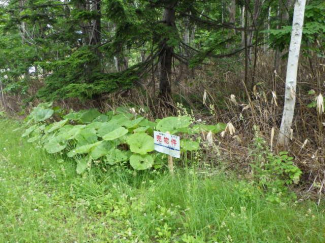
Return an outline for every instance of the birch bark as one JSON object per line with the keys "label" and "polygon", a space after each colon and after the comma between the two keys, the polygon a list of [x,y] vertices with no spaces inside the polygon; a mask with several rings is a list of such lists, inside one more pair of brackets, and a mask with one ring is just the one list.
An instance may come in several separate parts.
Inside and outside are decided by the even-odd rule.
{"label": "birch bark", "polygon": [[288,145],[291,132],[291,128],[294,114],[295,103],[296,99],[296,90],[297,78],[298,64],[301,44],[304,16],[306,0],[297,0],[295,4],[293,20],[292,29],[291,39],[290,43],[287,70],[285,89],[285,99],[284,108],[280,130],[278,141],[278,146],[284,146]]}

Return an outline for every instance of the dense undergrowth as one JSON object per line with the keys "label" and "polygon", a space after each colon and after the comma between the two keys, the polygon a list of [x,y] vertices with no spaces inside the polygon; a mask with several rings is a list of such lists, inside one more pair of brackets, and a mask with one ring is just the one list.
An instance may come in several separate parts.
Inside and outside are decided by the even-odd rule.
{"label": "dense undergrowth", "polygon": [[[203,120],[195,120],[194,116],[187,113],[178,116],[167,117],[153,121],[148,120],[143,108],[138,109],[125,107],[121,107],[105,113],[100,113],[97,109],[82,110],[78,112],[70,112],[57,107],[53,108],[51,103],[40,103],[28,116],[24,125],[25,130],[21,136],[28,138],[27,142],[34,143],[36,147],[43,148],[47,153],[60,155],[62,161],[69,157],[76,162],[76,172],[80,175],[96,166],[105,172],[113,166],[139,171],[156,169],[162,171],[167,168],[167,154],[154,152],[154,142],[153,135],[154,131],[167,132],[181,136],[180,142],[181,156],[174,161],[177,166],[186,168],[196,166],[196,168],[205,169],[211,165],[215,166],[221,162],[218,156],[220,148],[216,143],[227,133],[234,134],[234,129],[231,123],[227,124],[219,123],[215,125],[207,125]],[[295,199],[295,194],[288,190],[288,185],[299,183],[302,172],[294,163],[294,158],[289,156],[287,152],[276,154],[272,152],[261,135],[258,127],[255,126],[255,136],[250,147],[250,155],[251,161],[249,168],[250,182],[255,185],[266,194],[269,201],[280,203],[290,195]],[[169,163],[168,168],[172,172],[174,166]],[[162,136],[161,140],[169,139]],[[221,132],[221,136],[216,135]],[[172,140],[167,142],[172,144]]]}
{"label": "dense undergrowth", "polygon": [[0,192],[0,241],[6,242],[194,242],[325,242],[324,208],[316,206],[313,202],[297,202],[290,200],[285,203],[275,204],[269,202],[257,186],[237,179],[228,173],[217,168],[206,170],[197,170],[195,166],[179,171],[173,177],[162,171],[135,171],[127,168],[113,167],[105,171],[98,168],[94,168],[81,176],[76,174],[74,161],[67,158],[62,161],[62,157],[50,155],[21,137],[21,131],[15,130],[22,125],[12,120],[0,120],[0,177],[1,181]]}
{"label": "dense undergrowth", "polygon": [[167,117],[163,119],[158,119],[154,122],[151,121],[137,113],[134,108],[130,109],[124,107],[105,113],[100,113],[97,109],[82,110],[78,112],[72,112],[68,113],[59,108],[53,109],[51,103],[42,103],[37,106],[27,118],[26,129],[21,137],[27,137],[29,142],[34,143],[38,146],[44,148],[49,154],[60,154],[64,157],[73,158],[77,163],[77,173],[81,174],[93,166],[99,166],[103,168],[116,165],[126,165],[129,163],[132,168],[136,170],[145,170],[153,167],[158,168],[163,166],[166,155],[154,152],[154,147],[153,130],[175,134],[182,135],[181,143],[181,147],[183,158],[192,157],[189,153],[200,149],[200,144],[201,134],[207,133],[210,138],[210,143],[213,143],[213,134],[222,132],[227,126],[221,122],[215,125],[207,125],[203,123],[196,124],[191,116]]}

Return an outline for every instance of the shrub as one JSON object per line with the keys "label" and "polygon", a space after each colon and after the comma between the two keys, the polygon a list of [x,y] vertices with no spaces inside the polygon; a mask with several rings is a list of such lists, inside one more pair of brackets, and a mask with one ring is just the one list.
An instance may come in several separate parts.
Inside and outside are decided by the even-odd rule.
{"label": "shrub", "polygon": [[[277,155],[272,152],[268,147],[265,140],[261,136],[259,132],[258,127],[255,127],[255,134],[253,146],[251,149],[251,156],[253,160],[251,164],[252,172],[255,184],[266,192],[267,200],[274,202],[280,202],[284,195],[288,196],[288,188],[287,186],[293,183],[298,183],[302,173],[300,169],[293,163],[293,157],[289,156],[287,152],[281,152]],[[291,194],[293,196],[295,195]]]}

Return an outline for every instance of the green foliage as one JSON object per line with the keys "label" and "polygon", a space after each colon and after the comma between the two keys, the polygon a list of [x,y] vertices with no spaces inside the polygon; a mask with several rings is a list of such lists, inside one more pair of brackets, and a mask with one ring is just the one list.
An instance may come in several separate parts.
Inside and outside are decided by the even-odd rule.
{"label": "green foliage", "polygon": [[53,153],[57,153],[65,149],[67,145],[66,139],[65,141],[62,137],[53,137],[52,139],[48,140],[44,146],[44,147],[48,153],[52,154]]}
{"label": "green foliage", "polygon": [[194,151],[199,149],[199,145],[200,145],[199,143],[195,141],[187,140],[186,141],[185,139],[181,141],[181,149],[185,151]]}
{"label": "green foliage", "polygon": [[[89,173],[76,177],[76,162],[69,159],[50,155],[34,144],[27,143],[26,139],[21,138],[21,123],[13,120],[0,119],[0,174],[1,182],[0,239],[4,242],[40,242],[85,242],[95,240],[99,242],[147,243],[152,242],[206,243],[219,242],[257,243],[272,242],[325,242],[324,230],[325,226],[324,206],[322,201],[319,206],[307,199],[297,202],[291,201],[279,204],[270,203],[255,186],[218,168],[210,168],[206,170],[177,170],[173,177],[162,171],[133,171],[124,167],[113,166],[104,171],[94,166]],[[78,172],[87,171],[88,163],[86,156],[84,161],[78,161]]]}
{"label": "green foliage", "polygon": [[77,173],[82,173],[95,164],[99,166],[121,164],[119,163],[129,164],[134,170],[144,170],[152,168],[154,165],[161,168],[161,156],[156,156],[154,149],[153,131],[155,128],[160,131],[169,131],[182,136],[182,152],[195,151],[200,149],[200,143],[193,140],[193,135],[205,131],[211,131],[218,133],[224,130],[225,124],[220,123],[216,125],[193,125],[191,118],[187,116],[173,117],[168,117],[158,121],[152,122],[143,117],[136,116],[131,113],[125,108],[118,108],[114,113],[110,112],[105,115],[94,109],[72,112],[63,116],[63,120],[55,122],[51,120],[53,115],[60,117],[59,113],[54,111],[51,107],[52,103],[44,103],[35,108],[28,117],[27,128],[21,137],[27,137],[29,142],[36,142],[42,146],[49,154],[60,154],[74,159],[77,163]]}
{"label": "green foliage", "polygon": [[[298,184],[302,172],[295,164],[294,166],[293,157],[288,156],[288,152],[282,152],[277,155],[273,154],[266,145],[266,141],[260,136],[259,132],[258,127],[255,127],[255,135],[253,147],[251,149],[251,154],[253,162],[251,164],[252,172],[255,183],[265,191],[267,196],[267,199],[272,202],[280,202],[288,196],[289,192],[287,186],[293,183]],[[293,193],[289,195],[295,196]]]}
{"label": "green foliage", "polygon": [[52,103],[43,103],[34,109],[33,110],[29,116],[29,118],[35,122],[42,122],[48,119],[52,116],[54,112],[53,110],[48,107],[51,107],[52,105]]}
{"label": "green foliage", "polygon": [[176,133],[179,130],[177,129],[188,128],[191,123],[191,118],[186,116],[183,116],[179,117],[168,117],[161,120],[157,123],[157,129],[163,132],[168,132],[168,131],[172,134]]}
{"label": "green foliage", "polygon": [[[84,1],[75,0],[64,3],[58,0],[20,1],[10,0],[0,7],[0,78],[4,85],[4,91],[23,95],[26,101],[38,98],[48,101],[72,98],[83,100],[99,98],[106,94],[133,87],[154,68],[155,69],[162,56],[161,50],[163,43],[173,49],[173,57],[177,66],[181,62],[194,66],[210,62],[212,58],[230,57],[243,51],[241,40],[242,31],[238,17],[234,23],[230,23],[230,12],[223,10],[229,7],[230,2],[189,0],[175,1],[125,1],[119,0],[101,1],[101,7],[97,12]],[[252,1],[248,8],[258,12],[256,21],[248,21],[248,29],[253,39],[251,44],[259,46],[268,39],[271,47],[282,50],[288,46],[291,32],[290,19],[285,24],[281,18],[282,13],[288,10],[291,18],[292,9],[284,9],[282,3],[269,0],[255,6]],[[315,51],[320,57],[324,57],[324,29],[325,8],[323,0],[310,0],[306,8],[302,50]],[[175,25],[169,27],[161,20],[164,10],[173,2],[175,13]],[[236,70],[238,66],[225,63],[227,70]],[[236,1],[237,10],[244,6],[244,0]],[[268,24],[271,28],[269,35],[264,32]],[[100,22],[101,27],[93,25]],[[266,25],[268,17],[271,21]],[[217,66],[221,67],[222,61]],[[127,59],[127,63],[122,63]]]}
{"label": "green foliage", "polygon": [[84,157],[76,160],[77,164],[76,172],[79,174],[81,174],[85,172],[88,166],[88,157]]}
{"label": "green foliage", "polygon": [[[302,39],[303,41],[302,50],[311,50],[319,54],[321,54],[325,47],[323,42],[319,40],[319,36],[324,36],[325,32],[325,28],[324,24],[325,18],[325,5],[324,1],[320,0],[313,0],[306,5]],[[282,51],[289,45],[290,41],[292,26],[285,25],[280,29],[273,29],[269,31],[270,35],[270,43],[273,48],[278,48]],[[319,43],[316,49],[314,43]]]}
{"label": "green foliage", "polygon": [[154,150],[154,142],[153,137],[150,136],[144,133],[135,133],[128,137],[127,142],[130,146],[130,148],[131,152],[136,153],[143,155],[144,155]]}
{"label": "green foliage", "polygon": [[[315,91],[316,90],[310,90],[308,93],[308,95],[310,95],[312,99],[312,101],[306,106],[309,108],[316,108],[317,111],[322,109],[321,107],[317,107],[317,100],[318,96]],[[323,107],[325,107],[325,98],[323,102]],[[319,95],[321,95],[320,93]]]}
{"label": "green foliage", "polygon": [[123,127],[120,127],[116,129],[111,132],[110,132],[103,136],[103,140],[115,140],[127,134],[128,132],[128,130]]}
{"label": "green foliage", "polygon": [[[68,57],[63,60],[56,60],[51,62],[41,63],[39,64],[48,70],[52,70],[54,73],[48,76],[45,81],[46,85],[38,91],[38,96],[47,100],[54,100],[60,98],[67,98],[76,97],[80,99],[90,99],[97,95],[112,92],[122,88],[130,88],[138,78],[137,75],[143,64],[136,65],[120,73],[101,73],[98,57],[94,53],[91,47],[80,47]],[[87,67],[92,70],[84,70]]]}
{"label": "green foliage", "polygon": [[150,155],[144,154],[146,155],[137,154],[133,154],[130,158],[130,163],[133,168],[137,170],[144,170],[148,169],[152,167],[154,163],[154,160],[152,156]]}
{"label": "green foliage", "polygon": [[105,153],[106,157],[104,161],[110,165],[114,165],[121,162],[125,162],[128,161],[129,157],[130,157],[127,151],[124,151],[114,148],[110,150],[109,149],[108,154],[106,150]]}

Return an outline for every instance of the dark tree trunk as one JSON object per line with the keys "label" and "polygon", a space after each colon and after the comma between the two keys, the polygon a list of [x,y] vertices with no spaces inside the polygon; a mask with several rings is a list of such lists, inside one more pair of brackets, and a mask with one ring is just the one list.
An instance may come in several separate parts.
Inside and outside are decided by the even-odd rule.
{"label": "dark tree trunk", "polygon": [[96,19],[92,20],[92,28],[90,40],[90,45],[97,45],[101,43],[101,0],[94,0],[92,4],[91,10],[98,13],[97,14]]}
{"label": "dark tree trunk", "polygon": [[93,65],[96,66],[97,70],[100,70],[101,72],[101,53],[98,48],[98,47],[101,43],[101,0],[93,0],[92,4],[91,5],[91,10],[97,13],[96,18],[91,21],[91,28],[92,28],[90,32],[89,45],[93,46],[95,48],[94,51],[97,57],[97,59],[94,63]]}
{"label": "dark tree trunk", "polygon": [[[76,3],[76,8],[82,11],[92,12],[96,13],[95,17],[91,20],[85,19],[81,19],[80,23],[83,35],[82,40],[82,46],[89,46],[91,50],[96,56],[96,57],[89,61],[85,67],[84,71],[86,76],[89,77],[94,73],[102,71],[101,60],[101,54],[98,48],[101,42],[101,0],[81,0]],[[93,82],[93,79],[89,78],[87,82]]]}
{"label": "dark tree trunk", "polygon": [[84,0],[77,3],[76,7],[81,10],[86,11],[91,11],[96,13],[96,14],[95,18],[89,21],[81,21],[81,26],[83,34],[82,44],[87,45],[92,47],[97,57],[97,60],[90,64],[91,68],[97,67],[100,68],[101,53],[98,49],[99,44],[100,46],[101,40],[101,0],[94,0],[90,1],[88,0]]}
{"label": "dark tree trunk", "polygon": [[[174,52],[173,47],[168,45],[168,41],[169,39],[167,36],[161,43],[161,50],[159,55],[160,71],[159,97],[165,101],[169,101],[171,98],[171,84],[172,62],[173,54]],[[163,17],[163,21],[166,26],[171,27],[175,27],[175,11],[174,4],[171,6],[169,6],[165,8]]]}

